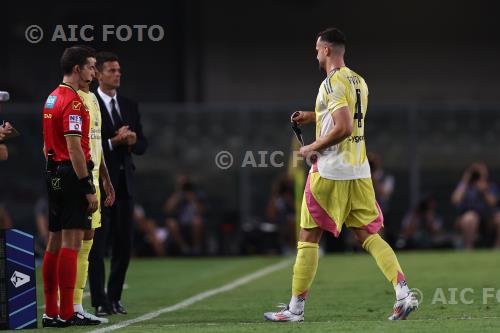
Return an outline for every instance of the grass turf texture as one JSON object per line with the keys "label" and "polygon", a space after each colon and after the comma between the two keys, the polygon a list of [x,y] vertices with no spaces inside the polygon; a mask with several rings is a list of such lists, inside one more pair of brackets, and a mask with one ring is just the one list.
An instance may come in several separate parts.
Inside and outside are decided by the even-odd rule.
{"label": "grass turf texture", "polygon": [[[328,255],[320,258],[318,272],[307,302],[304,323],[272,323],[263,321],[263,311],[274,311],[276,303],[289,301],[292,265],[230,291],[216,295],[180,310],[163,314],[156,318],[122,328],[119,332],[261,332],[323,332],[327,331],[342,332],[500,332],[500,305],[495,296],[488,298],[488,304],[483,304],[483,288],[494,288],[496,293],[500,288],[500,252],[479,251],[475,252],[440,252],[400,253],[398,256],[411,288],[420,288],[424,296],[420,308],[405,321],[391,322],[386,319],[391,311],[394,300],[393,288],[385,279],[370,256],[363,254],[342,254]],[[187,298],[209,289],[216,288],[284,259],[277,257],[252,257],[234,258],[133,260],[130,266],[127,281],[129,289],[124,291],[123,301],[130,314],[111,316],[109,325],[175,304]],[[65,332],[82,332],[106,326],[100,325],[96,327],[73,327],[64,329]],[[473,305],[460,303],[460,290],[464,288],[472,288],[473,292],[466,292],[466,301],[473,301]],[[448,288],[458,288],[456,295],[457,304],[443,304],[443,294],[448,302],[453,301]],[[44,304],[40,274],[38,280],[38,305]],[[91,310],[88,296],[84,300],[85,308]],[[436,288],[442,288],[443,293],[435,299]]]}

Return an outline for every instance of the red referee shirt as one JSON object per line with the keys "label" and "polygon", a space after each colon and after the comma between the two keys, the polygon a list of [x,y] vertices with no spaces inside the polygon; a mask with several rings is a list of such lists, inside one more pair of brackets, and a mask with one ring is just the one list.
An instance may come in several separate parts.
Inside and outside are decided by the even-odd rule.
{"label": "red referee shirt", "polygon": [[67,84],[61,83],[49,96],[46,101],[43,112],[43,133],[46,152],[51,148],[54,152],[54,161],[66,161],[70,160],[65,136],[80,136],[82,148],[85,155],[86,160],[90,161],[89,136],[89,113],[74,88]]}

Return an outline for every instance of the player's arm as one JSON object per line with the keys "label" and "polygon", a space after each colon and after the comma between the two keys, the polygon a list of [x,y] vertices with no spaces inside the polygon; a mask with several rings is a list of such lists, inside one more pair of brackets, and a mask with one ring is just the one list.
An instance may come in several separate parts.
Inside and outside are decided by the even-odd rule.
{"label": "player's arm", "polygon": [[73,168],[78,178],[81,179],[89,177],[89,173],[87,168],[85,156],[83,150],[81,146],[81,139],[79,136],[75,136],[65,136],[68,151]]}
{"label": "player's arm", "polygon": [[83,194],[84,193],[89,204],[88,210],[92,213],[98,209],[98,202],[94,187],[92,182],[92,178],[87,168],[86,159],[81,145],[82,127],[82,113],[81,109],[83,104],[79,98],[75,97],[62,109],[63,121],[63,130],[68,152],[72,166],[76,174],[79,181],[79,186]]}
{"label": "player's arm", "polygon": [[104,203],[106,207],[109,207],[113,205],[115,200],[115,191],[111,181],[107,167],[105,161],[104,155],[101,152],[101,162],[99,168],[99,174],[102,181],[104,190],[106,194],[106,198]]}
{"label": "player's arm", "polygon": [[300,125],[311,123],[313,123],[316,121],[316,117],[315,112],[307,111],[295,111],[291,116],[290,120],[292,123],[295,122]]}
{"label": "player's arm", "polygon": [[331,115],[333,119],[334,125],[333,129],[325,135],[317,139],[312,145],[313,151],[320,151],[324,149],[337,144],[341,142],[352,134],[353,126],[352,115],[347,106],[345,106],[338,109]]}
{"label": "player's arm", "polygon": [[76,174],[83,192],[84,192],[89,205],[88,209],[91,213],[95,212],[98,208],[98,202],[97,197],[95,193],[95,189],[92,189],[92,180],[87,168],[85,156],[83,150],[81,146],[81,140],[80,136],[72,135],[70,136],[65,136],[68,151],[71,162],[74,170]]}
{"label": "player's arm", "polygon": [[314,151],[320,151],[331,146],[338,144],[351,135],[353,128],[353,124],[352,115],[348,107],[347,98],[346,85],[339,81],[334,81],[332,84],[333,88],[327,96],[327,105],[329,112],[332,116],[334,125],[331,131],[327,133],[316,141],[313,144]]}

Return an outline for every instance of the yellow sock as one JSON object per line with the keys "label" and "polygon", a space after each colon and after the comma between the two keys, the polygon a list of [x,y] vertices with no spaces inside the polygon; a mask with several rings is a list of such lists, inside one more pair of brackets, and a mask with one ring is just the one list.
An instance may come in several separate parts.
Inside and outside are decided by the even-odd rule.
{"label": "yellow sock", "polygon": [[318,264],[318,254],[319,246],[317,243],[301,242],[299,240],[297,248],[298,250],[294,270],[292,284],[292,296],[301,296],[305,298],[315,276]]}
{"label": "yellow sock", "polygon": [[393,250],[386,241],[381,238],[379,234],[373,234],[366,239],[362,245],[363,248],[373,256],[377,264],[385,276],[393,285],[395,288],[399,282],[405,280],[403,273],[396,256]]}
{"label": "yellow sock", "polygon": [[83,240],[80,250],[77,257],[77,271],[76,282],[74,292],[74,299],[73,304],[82,304],[83,292],[85,287],[88,274],[88,268],[89,264],[88,259],[91,248],[92,248],[93,240]]}

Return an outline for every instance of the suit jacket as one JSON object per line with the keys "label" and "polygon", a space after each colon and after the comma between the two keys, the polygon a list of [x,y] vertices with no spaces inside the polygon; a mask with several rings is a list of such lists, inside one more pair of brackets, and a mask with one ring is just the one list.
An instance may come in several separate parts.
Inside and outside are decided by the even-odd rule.
{"label": "suit jacket", "polygon": [[136,133],[137,137],[137,141],[130,149],[125,145],[121,145],[110,149],[109,139],[115,136],[115,129],[111,118],[107,108],[102,99],[96,90],[95,94],[99,103],[102,119],[102,127],[101,131],[103,150],[104,155],[111,181],[116,191],[118,188],[118,184],[121,166],[123,164],[124,172],[125,170],[127,191],[131,198],[135,190],[134,176],[135,166],[133,160],[132,154],[140,155],[144,154],[147,148],[148,144],[147,140],[144,136],[137,103],[118,94],[117,101],[124,124],[129,126],[130,130]]}

